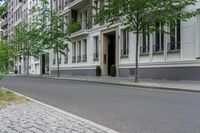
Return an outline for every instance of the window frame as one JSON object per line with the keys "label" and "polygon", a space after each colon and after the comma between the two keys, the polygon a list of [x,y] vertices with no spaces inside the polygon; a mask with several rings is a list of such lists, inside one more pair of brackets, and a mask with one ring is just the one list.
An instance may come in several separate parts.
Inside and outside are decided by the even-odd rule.
{"label": "window frame", "polygon": [[94,46],[93,53],[93,61],[99,61],[99,36],[94,36],[93,39],[93,45],[94,43],[93,48]]}
{"label": "window frame", "polygon": [[[178,19],[175,25],[170,25],[169,28],[170,36],[169,34],[170,38],[169,36],[169,41],[167,45],[167,52],[174,52],[178,51],[177,52],[181,50],[181,21],[179,20]],[[173,34],[172,32],[173,29]]]}
{"label": "window frame", "polygon": [[[121,55],[121,58],[128,58],[129,56],[129,40],[130,36],[129,38],[130,34],[127,30],[123,29],[121,31],[121,53],[120,51]],[[124,41],[124,35],[126,39]]]}
{"label": "window frame", "polygon": [[156,23],[155,26],[156,30],[157,29],[154,34],[154,39],[155,39],[153,47],[153,54],[162,53],[164,53],[165,37],[165,36],[163,32],[164,30],[165,25],[162,23]]}

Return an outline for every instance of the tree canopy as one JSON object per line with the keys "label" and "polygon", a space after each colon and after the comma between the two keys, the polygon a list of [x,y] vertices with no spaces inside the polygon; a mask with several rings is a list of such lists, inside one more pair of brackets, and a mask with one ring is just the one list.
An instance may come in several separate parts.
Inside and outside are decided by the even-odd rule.
{"label": "tree canopy", "polygon": [[16,53],[15,52],[11,44],[6,41],[1,40],[0,43],[0,75],[3,74],[7,74],[5,73],[9,72],[10,69],[13,69],[11,68],[10,67],[10,62],[11,62],[13,61]]}
{"label": "tree canopy", "polygon": [[1,15],[8,10],[7,9],[7,8],[9,0],[0,0],[0,2],[4,2],[0,4],[0,15]]}

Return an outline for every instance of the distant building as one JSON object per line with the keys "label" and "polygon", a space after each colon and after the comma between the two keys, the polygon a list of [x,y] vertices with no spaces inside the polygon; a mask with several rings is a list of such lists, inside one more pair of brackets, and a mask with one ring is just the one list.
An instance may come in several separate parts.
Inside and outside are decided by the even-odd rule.
{"label": "distant building", "polygon": [[[27,1],[25,0],[24,1],[20,0],[11,0],[10,2],[9,0],[8,7],[8,14],[7,18],[8,22],[8,39],[12,38],[14,35],[14,29],[17,28],[24,19],[25,14],[24,14],[27,7]],[[17,70],[17,73],[20,74],[25,74],[27,70],[26,67],[27,69],[26,63],[26,59],[21,55],[20,54],[17,60],[16,58],[15,65],[15,70]]]}
{"label": "distant building", "polygon": [[[3,30],[5,28],[3,36],[9,39],[13,37],[14,35],[14,29],[20,26],[21,22],[25,21],[30,23],[34,16],[33,14],[32,16],[28,15],[30,10],[33,6],[41,6],[41,1],[39,0],[10,0],[8,4],[7,11],[4,16],[5,16],[5,22],[2,22],[1,26]],[[44,66],[45,63],[43,63],[45,58],[44,57],[42,52],[41,54],[41,58],[30,57],[29,62],[29,66],[27,66],[27,62],[28,60],[24,57],[21,54],[15,62],[15,70],[17,70],[18,74],[26,74],[27,72],[27,67],[29,68],[29,73],[32,74],[39,74],[44,73],[42,74],[48,73],[48,65]],[[43,68],[45,68],[44,72],[43,73]],[[47,62],[49,61],[45,61]],[[41,65],[42,64],[44,65]]]}

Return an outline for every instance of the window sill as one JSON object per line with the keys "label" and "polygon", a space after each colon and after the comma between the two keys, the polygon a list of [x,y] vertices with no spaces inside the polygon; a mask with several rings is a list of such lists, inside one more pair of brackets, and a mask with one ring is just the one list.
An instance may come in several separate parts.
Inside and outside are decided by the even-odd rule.
{"label": "window sill", "polygon": [[93,59],[93,61],[99,61],[99,59]]}
{"label": "window sill", "polygon": [[128,55],[123,55],[119,58],[123,59],[128,58]]}
{"label": "window sill", "polygon": [[149,53],[141,53],[140,56],[149,56]]}
{"label": "window sill", "polygon": [[164,54],[164,51],[155,51],[157,52],[153,52],[153,54]]}
{"label": "window sill", "polygon": [[175,53],[180,52],[180,50],[170,50],[166,53]]}

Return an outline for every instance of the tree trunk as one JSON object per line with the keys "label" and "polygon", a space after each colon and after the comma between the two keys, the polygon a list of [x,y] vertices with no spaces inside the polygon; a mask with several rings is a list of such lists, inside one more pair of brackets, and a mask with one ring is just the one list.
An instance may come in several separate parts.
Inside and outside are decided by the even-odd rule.
{"label": "tree trunk", "polygon": [[29,54],[27,57],[27,75],[29,75]]}
{"label": "tree trunk", "polygon": [[57,77],[60,77],[60,71],[59,68],[60,70],[59,65],[59,54],[57,49]]}
{"label": "tree trunk", "polygon": [[138,56],[139,50],[138,52],[139,42],[139,32],[137,32],[136,35],[136,48],[135,61],[135,66],[136,64],[135,69],[135,81],[137,84],[138,80]]}

